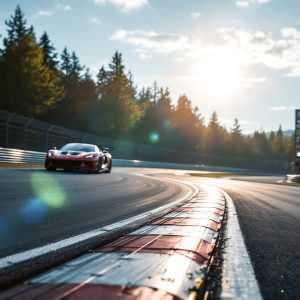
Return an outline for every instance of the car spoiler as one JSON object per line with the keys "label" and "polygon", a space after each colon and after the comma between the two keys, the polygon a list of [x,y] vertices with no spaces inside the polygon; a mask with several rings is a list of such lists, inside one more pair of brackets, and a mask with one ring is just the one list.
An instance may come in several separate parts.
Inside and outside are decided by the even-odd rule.
{"label": "car spoiler", "polygon": [[98,149],[99,147],[102,151],[105,150],[113,150],[113,148],[111,147],[102,146],[98,146]]}

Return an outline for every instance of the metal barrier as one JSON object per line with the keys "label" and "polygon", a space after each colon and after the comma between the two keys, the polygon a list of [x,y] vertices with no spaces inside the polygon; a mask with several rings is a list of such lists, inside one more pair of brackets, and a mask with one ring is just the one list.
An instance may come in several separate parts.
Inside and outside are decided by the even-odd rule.
{"label": "metal barrier", "polygon": [[31,151],[27,151],[15,149],[11,149],[3,148],[0,147],[0,162],[3,163],[20,163],[39,164],[43,164],[45,163],[45,159],[46,153]]}
{"label": "metal barrier", "polygon": [[81,142],[99,145],[106,145],[114,148],[112,153],[114,158],[121,159],[168,163],[173,163],[223,167],[232,168],[239,168],[256,170],[274,172],[288,172],[289,168],[289,162],[276,160],[248,159],[243,158],[213,155],[169,149],[114,140],[86,133],[84,133],[54,125],[38,121],[1,110],[0,111],[0,147],[14,149],[19,149],[32,151],[45,152],[50,148],[54,146],[61,148],[64,144],[74,142]]}

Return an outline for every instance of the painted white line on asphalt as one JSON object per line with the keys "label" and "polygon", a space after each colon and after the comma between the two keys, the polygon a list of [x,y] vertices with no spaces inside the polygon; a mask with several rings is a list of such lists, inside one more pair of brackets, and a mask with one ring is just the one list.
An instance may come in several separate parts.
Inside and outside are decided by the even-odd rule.
{"label": "painted white line on asphalt", "polygon": [[[136,221],[152,215],[159,212],[171,207],[187,199],[197,193],[195,186],[189,184],[185,184],[189,186],[189,190],[187,194],[175,201],[159,207],[150,211],[124,220],[92,231],[69,238],[53,243],[40,247],[19,253],[5,257],[0,259],[0,269],[5,268],[24,261],[36,258],[42,255],[76,244],[97,236],[99,236],[112,230],[126,225]],[[154,179],[156,178],[150,177],[148,177]]]}
{"label": "painted white line on asphalt", "polygon": [[[254,272],[251,261],[249,257],[239,224],[236,210],[232,199],[226,192],[216,187],[212,187],[222,192],[226,198],[228,207],[228,216],[226,238],[225,254],[223,258],[222,279],[220,300],[237,299],[250,299],[261,300],[263,299],[260,293],[259,287]],[[208,185],[198,185],[203,187]]]}
{"label": "painted white line on asphalt", "polygon": [[59,241],[60,242],[53,243],[40,247],[19,253],[9,256],[0,259],[0,269],[3,268],[10,266],[14,264],[18,263],[49,253],[77,243],[102,234],[106,232],[102,229],[98,229],[92,231]]}

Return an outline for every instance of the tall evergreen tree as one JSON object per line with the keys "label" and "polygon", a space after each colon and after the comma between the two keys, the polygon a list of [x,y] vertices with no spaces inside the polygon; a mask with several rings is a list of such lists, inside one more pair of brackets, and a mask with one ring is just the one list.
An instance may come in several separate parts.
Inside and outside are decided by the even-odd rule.
{"label": "tall evergreen tree", "polygon": [[70,60],[71,64],[70,71],[68,75],[70,75],[70,78],[72,81],[77,83],[78,82],[81,80],[81,73],[85,67],[86,66],[81,66],[79,60],[74,51],[73,52]]}
{"label": "tall evergreen tree", "polygon": [[58,77],[56,73],[43,64],[43,52],[38,43],[36,44],[35,35],[32,28],[27,29],[24,14],[18,5],[15,11],[15,15],[5,22],[8,27],[8,37],[4,39],[4,47],[0,62],[0,94],[6,102],[1,102],[1,108],[21,114],[32,117],[36,114],[40,114],[48,108],[52,106],[57,102],[64,98],[65,95],[63,87],[58,86]]}
{"label": "tall evergreen tree", "polygon": [[275,138],[274,139],[272,146],[273,152],[276,159],[284,159],[285,155],[285,147],[286,141],[284,137],[282,132],[281,125],[280,126],[278,130]]}
{"label": "tall evergreen tree", "polygon": [[48,36],[47,32],[45,31],[43,35],[41,36],[40,40],[40,44],[43,50],[44,57],[43,58],[43,62],[49,69],[53,70],[57,70],[58,65],[59,63],[57,59],[57,55],[59,55],[53,51],[55,51],[55,49]]}
{"label": "tall evergreen tree", "polygon": [[61,66],[64,75],[69,75],[71,71],[72,65],[71,61],[71,57],[67,50],[67,48],[65,47],[62,54],[61,55],[61,59],[62,61]]}
{"label": "tall evergreen tree", "polygon": [[129,136],[132,128],[137,121],[145,114],[146,104],[139,104],[133,97],[134,92],[130,79],[125,74],[124,70],[125,68],[122,61],[122,56],[120,53],[116,52],[109,66],[110,70],[105,72],[104,68],[100,69],[98,76],[97,89],[99,93],[100,104],[99,113],[100,122],[104,125],[98,129],[102,130],[104,126],[109,129],[102,133],[108,135],[113,138],[119,138]]}

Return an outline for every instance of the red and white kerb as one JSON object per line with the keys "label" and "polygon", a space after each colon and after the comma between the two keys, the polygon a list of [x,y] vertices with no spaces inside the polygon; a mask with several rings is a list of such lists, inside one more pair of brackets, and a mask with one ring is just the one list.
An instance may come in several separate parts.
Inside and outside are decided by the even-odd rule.
{"label": "red and white kerb", "polygon": [[12,288],[0,294],[1,299],[86,299],[104,299],[121,300],[146,299],[165,300],[194,299],[195,295],[193,291],[200,287],[206,272],[207,267],[213,252],[223,216],[225,207],[225,197],[214,188],[200,187],[198,194],[186,204],[152,223],[142,227],[117,240],[67,263]]}

